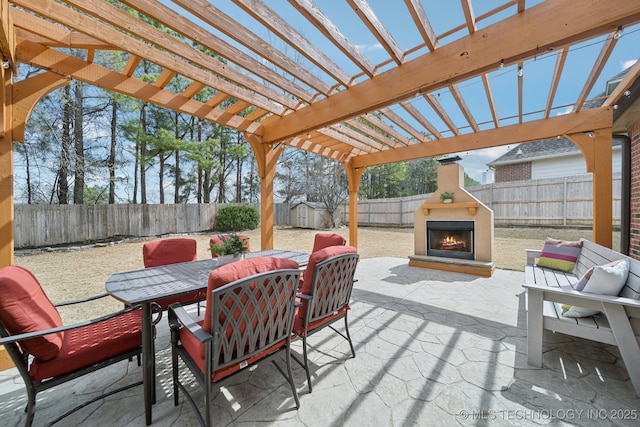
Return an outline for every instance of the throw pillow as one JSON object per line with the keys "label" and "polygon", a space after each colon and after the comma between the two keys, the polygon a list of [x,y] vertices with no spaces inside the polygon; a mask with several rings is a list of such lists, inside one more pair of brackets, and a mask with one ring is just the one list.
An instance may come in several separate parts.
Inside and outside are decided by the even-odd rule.
{"label": "throw pillow", "polygon": [[[614,296],[619,294],[626,282],[630,267],[628,259],[614,261],[605,265],[593,267],[591,277],[587,279],[586,283],[582,289],[582,292]],[[599,311],[580,307],[571,306],[567,311],[562,314],[566,317],[585,317],[594,315],[599,313]]]}
{"label": "throw pillow", "polygon": [[546,238],[540,258],[537,264],[539,266],[563,271],[570,272],[574,269],[576,261],[580,254],[582,247],[582,241],[567,241],[550,238]]}

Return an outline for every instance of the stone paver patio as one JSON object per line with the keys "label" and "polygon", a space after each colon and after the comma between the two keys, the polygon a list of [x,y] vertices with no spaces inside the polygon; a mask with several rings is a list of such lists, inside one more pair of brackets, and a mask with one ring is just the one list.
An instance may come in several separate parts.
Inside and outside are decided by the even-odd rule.
{"label": "stone paver patio", "polygon": [[[309,395],[303,369],[294,363],[294,372],[302,406],[296,411],[288,385],[270,362],[230,378],[215,396],[214,407],[218,425],[398,426],[417,425],[638,425],[640,406],[616,347],[545,332],[544,368],[538,369],[526,364],[526,317],[521,272],[498,270],[489,278],[409,267],[405,258],[364,258],[358,267],[350,317],[350,328],[357,356],[351,360],[347,342],[329,330],[310,337],[314,392]],[[39,395],[34,425],[41,425],[65,411],[80,399],[85,400],[111,387],[137,381],[141,378],[141,369],[133,362],[119,364]],[[65,426],[144,426],[142,387],[136,387],[80,410],[61,422]],[[192,409],[182,396],[178,407],[173,406],[170,350],[166,318],[162,319],[157,339],[158,399],[153,411],[154,426],[187,426],[198,425]],[[0,425],[23,425],[25,394],[21,379],[14,369],[0,373]],[[295,342],[294,350],[301,355],[301,342]]]}

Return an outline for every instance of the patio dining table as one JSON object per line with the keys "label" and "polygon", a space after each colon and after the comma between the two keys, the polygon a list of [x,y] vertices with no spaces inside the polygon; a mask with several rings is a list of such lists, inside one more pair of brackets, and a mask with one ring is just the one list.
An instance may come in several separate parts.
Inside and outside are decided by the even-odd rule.
{"label": "patio dining table", "polygon": [[[155,400],[155,358],[153,341],[152,303],[162,298],[174,296],[206,288],[208,283],[208,274],[218,266],[216,258],[195,261],[115,273],[108,278],[105,286],[108,293],[118,300],[129,305],[139,304],[142,308],[142,352],[145,417],[146,425],[150,425],[152,421],[152,406]],[[302,252],[272,249],[247,253],[244,258],[253,258],[263,256],[292,259],[298,262],[301,267],[308,264],[309,254]]]}

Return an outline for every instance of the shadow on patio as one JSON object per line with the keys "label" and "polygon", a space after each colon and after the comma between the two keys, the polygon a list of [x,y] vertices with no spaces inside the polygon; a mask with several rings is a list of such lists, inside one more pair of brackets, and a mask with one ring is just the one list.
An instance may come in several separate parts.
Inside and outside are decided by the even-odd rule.
{"label": "shadow on patio", "polygon": [[[526,317],[521,272],[499,270],[490,278],[409,267],[406,259],[394,258],[363,259],[358,267],[349,321],[357,356],[350,359],[348,344],[330,331],[318,333],[310,339],[314,392],[308,393],[303,369],[293,364],[302,407],[296,412],[288,385],[270,363],[253,370],[241,373],[225,383],[215,397],[214,408],[219,424],[272,424],[340,426],[345,425],[409,425],[548,424],[558,420],[569,424],[584,425],[607,422],[619,425],[636,425],[638,402],[616,347],[546,332],[543,370],[526,364]],[[77,397],[84,400],[105,389],[140,380],[141,369],[134,363],[119,364],[38,396],[35,425],[40,425],[66,410]],[[165,318],[159,325],[157,344],[157,401],[153,411],[154,426],[197,425],[193,412],[183,398],[177,408],[173,406],[170,350],[167,324]],[[84,408],[63,421],[63,425],[99,425],[144,426],[142,389],[137,387]],[[0,373],[0,415],[3,425],[22,425],[25,397],[21,379],[12,370]],[[294,351],[301,353],[301,345],[296,341]]]}

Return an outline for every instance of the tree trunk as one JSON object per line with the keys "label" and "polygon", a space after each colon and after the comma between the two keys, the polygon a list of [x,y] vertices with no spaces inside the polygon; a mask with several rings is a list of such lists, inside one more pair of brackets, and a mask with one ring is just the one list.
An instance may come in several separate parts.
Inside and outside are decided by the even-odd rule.
{"label": "tree trunk", "polygon": [[27,198],[27,204],[32,204],[32,189],[30,169],[30,160],[29,151],[28,151],[26,146],[24,146],[25,165],[26,173]]}
{"label": "tree trunk", "polygon": [[76,80],[74,85],[75,93],[74,127],[75,147],[75,166],[74,189],[74,204],[84,204],[85,170],[84,142],[83,135],[83,87],[82,82]]}
{"label": "tree trunk", "polygon": [[[242,173],[243,159],[239,157],[236,162],[236,186],[235,203],[242,203]],[[237,138],[236,142],[239,146],[241,143],[241,132],[235,131]]]}
{"label": "tree trunk", "polygon": [[[140,182],[141,204],[147,204],[146,189],[146,159],[145,161],[146,153],[146,141],[143,137],[139,142],[140,152],[139,150],[140,156],[139,164],[140,176]],[[140,122],[141,130],[140,134],[146,137],[147,131],[146,114],[147,104],[143,103],[140,114]]]}
{"label": "tree trunk", "polygon": [[[203,169],[198,163],[197,170],[197,203],[203,203]],[[202,122],[199,118],[195,124],[197,141],[200,142],[202,141]],[[192,142],[194,139],[192,134],[192,136]]]}
{"label": "tree trunk", "polygon": [[[174,203],[177,204],[179,203],[180,181],[180,150],[176,148],[175,153],[175,175],[174,198]],[[178,126],[179,120],[179,113],[175,112],[174,116],[175,118],[174,124],[175,128],[175,137],[177,141],[180,138]]]}
{"label": "tree trunk", "polygon": [[115,204],[115,162],[117,142],[116,136],[117,132],[117,103],[115,99],[112,99],[112,106],[111,129],[110,127],[111,134],[110,149],[107,163],[109,171],[109,204]]}
{"label": "tree trunk", "polygon": [[159,188],[159,202],[160,204],[164,204],[164,187],[163,178],[164,172],[165,158],[163,155],[162,150],[159,154]]}
{"label": "tree trunk", "polygon": [[71,142],[71,136],[70,134],[72,115],[70,93],[70,89],[69,85],[66,85],[63,90],[63,113],[62,134],[61,138],[62,142],[59,165],[58,172],[58,204],[68,204],[68,187],[69,159],[69,153]]}

